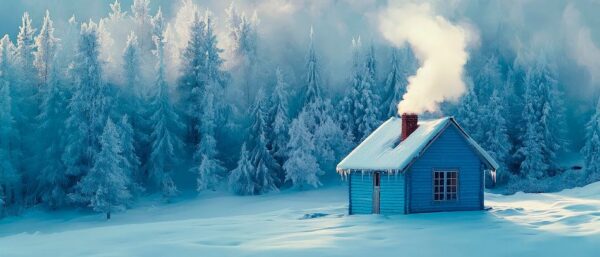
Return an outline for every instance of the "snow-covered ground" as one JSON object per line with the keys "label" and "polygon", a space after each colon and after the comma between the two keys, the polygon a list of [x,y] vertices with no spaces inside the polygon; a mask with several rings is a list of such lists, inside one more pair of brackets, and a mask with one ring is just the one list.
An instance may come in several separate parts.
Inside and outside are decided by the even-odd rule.
{"label": "snow-covered ground", "polygon": [[203,256],[458,256],[600,256],[600,182],[585,187],[549,194],[518,194],[511,196],[487,194],[486,203],[493,210],[485,211],[385,216],[346,216],[347,188],[340,186],[304,192],[287,191],[263,196],[241,197],[215,193],[170,204],[162,204],[152,199],[147,199],[134,209],[114,215],[112,221],[105,221],[102,214],[79,213],[74,211],[48,213],[41,211],[29,211],[23,216],[0,220],[0,256]]}

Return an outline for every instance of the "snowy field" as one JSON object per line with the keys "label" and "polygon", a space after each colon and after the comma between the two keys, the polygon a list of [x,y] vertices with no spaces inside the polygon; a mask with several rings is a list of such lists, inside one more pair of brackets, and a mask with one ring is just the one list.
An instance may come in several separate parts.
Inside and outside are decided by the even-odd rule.
{"label": "snowy field", "polygon": [[105,221],[102,214],[83,214],[75,211],[50,213],[31,210],[21,217],[12,217],[0,221],[0,257],[23,256],[268,256],[562,256],[598,256],[600,252],[600,182],[585,187],[549,194],[519,194],[511,196],[488,194],[486,204],[493,209],[486,211],[385,216],[347,216],[347,187],[335,187],[303,192],[288,191],[262,196],[241,197],[215,193],[166,205],[152,199],[147,199],[128,212],[115,214],[112,221]]}

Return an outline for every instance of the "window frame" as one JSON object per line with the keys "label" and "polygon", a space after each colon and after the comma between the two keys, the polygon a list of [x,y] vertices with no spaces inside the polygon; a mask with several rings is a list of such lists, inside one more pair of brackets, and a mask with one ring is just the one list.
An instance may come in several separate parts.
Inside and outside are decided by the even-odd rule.
{"label": "window frame", "polygon": [[[454,202],[459,200],[459,176],[459,169],[434,169],[432,172],[432,200],[437,203],[448,202]],[[453,186],[448,184],[449,179],[448,174],[454,174],[456,175],[452,178],[456,180]],[[455,188],[454,192],[448,189],[454,187]],[[442,175],[440,176],[436,177],[437,173]],[[450,195],[454,195],[454,197],[449,197]],[[439,181],[443,183],[435,183]],[[437,196],[442,196],[441,199]],[[442,189],[438,190],[436,193],[436,189]]]}

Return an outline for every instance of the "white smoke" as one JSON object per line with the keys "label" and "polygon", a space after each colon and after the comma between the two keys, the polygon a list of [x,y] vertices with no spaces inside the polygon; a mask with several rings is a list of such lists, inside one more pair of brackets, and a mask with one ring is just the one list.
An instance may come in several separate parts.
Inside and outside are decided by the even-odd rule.
{"label": "white smoke", "polygon": [[407,43],[409,44],[420,62],[420,66],[415,74],[408,79],[409,83],[406,93],[398,106],[398,111],[410,113],[437,112],[440,104],[445,101],[457,101],[467,90],[462,78],[464,66],[468,58],[467,48],[473,35],[468,28],[451,23],[443,17],[434,14],[429,4],[408,4],[400,7],[390,7],[381,13],[379,17],[379,27],[385,38],[399,47]]}

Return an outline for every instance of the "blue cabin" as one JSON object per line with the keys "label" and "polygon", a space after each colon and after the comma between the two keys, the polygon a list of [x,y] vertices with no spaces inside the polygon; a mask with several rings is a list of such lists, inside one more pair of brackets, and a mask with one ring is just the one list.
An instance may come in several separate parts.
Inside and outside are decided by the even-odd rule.
{"label": "blue cabin", "polygon": [[337,171],[347,177],[349,184],[349,214],[403,214],[448,211],[482,210],[484,206],[485,173],[489,172],[493,180],[498,165],[460,126],[453,117],[447,117],[419,122],[416,114],[403,114],[401,118],[392,117],[378,128],[337,165]]}

